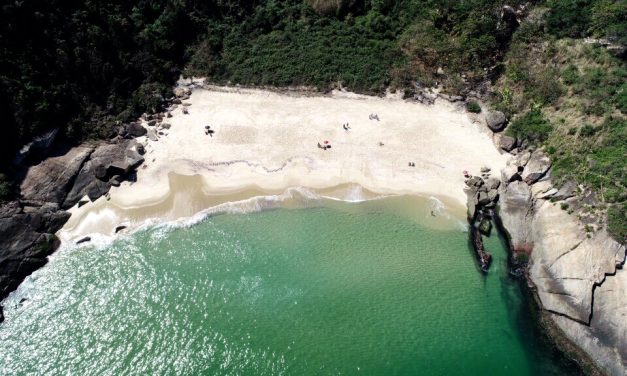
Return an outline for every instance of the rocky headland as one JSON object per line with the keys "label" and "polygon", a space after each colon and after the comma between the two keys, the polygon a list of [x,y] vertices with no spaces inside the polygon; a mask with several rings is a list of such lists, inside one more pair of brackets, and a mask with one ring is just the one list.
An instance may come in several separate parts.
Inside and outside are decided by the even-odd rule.
{"label": "rocky headland", "polygon": [[[107,142],[89,143],[74,147],[57,146],[47,150],[40,150],[38,155],[25,156],[27,161],[36,158],[40,159],[17,167],[22,171],[20,189],[21,194],[18,200],[5,203],[0,206],[0,301],[13,290],[29,275],[47,262],[47,257],[56,250],[60,243],[55,233],[60,230],[70,217],[70,213],[65,210],[77,204],[82,205],[89,201],[82,199],[86,197],[93,201],[107,194],[111,186],[119,185],[121,181],[133,178],[135,168],[143,162],[142,149],[126,130],[138,125],[127,125],[121,133]],[[0,322],[2,317],[0,307]]]}
{"label": "rocky headland", "polygon": [[587,372],[623,376],[627,373],[627,274],[623,268],[626,256],[626,247],[609,236],[605,228],[603,214],[592,210],[600,204],[594,192],[571,181],[558,188],[551,183],[551,160],[543,151],[527,147],[514,138],[497,133],[504,129],[506,120],[502,113],[489,113],[485,118],[487,126],[495,132],[495,143],[504,151],[512,154],[497,183],[483,171],[482,177],[474,176],[467,180],[468,209],[472,243],[475,247],[481,268],[486,269],[481,256],[484,251],[479,233],[490,233],[486,219],[494,218],[499,228],[504,231],[511,249],[512,275],[524,275],[541,311],[541,318],[548,335],[571,357],[579,361]]}

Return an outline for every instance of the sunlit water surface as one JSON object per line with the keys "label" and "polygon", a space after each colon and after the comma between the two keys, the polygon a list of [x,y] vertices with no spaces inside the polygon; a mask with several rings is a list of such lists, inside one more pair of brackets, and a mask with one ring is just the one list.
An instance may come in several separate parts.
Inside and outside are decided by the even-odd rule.
{"label": "sunlit water surface", "polygon": [[461,222],[441,212],[407,210],[416,206],[428,208],[428,200],[398,197],[358,203],[313,201],[307,208],[269,210],[255,213],[216,215],[188,228],[159,227],[146,230],[102,247],[85,247],[63,250],[4,302],[6,321],[0,325],[0,374],[5,375],[47,374],[52,375],[340,375],[569,375],[574,373],[539,339],[517,283],[507,276],[505,249],[494,234],[486,243],[496,259],[487,277],[477,272]]}

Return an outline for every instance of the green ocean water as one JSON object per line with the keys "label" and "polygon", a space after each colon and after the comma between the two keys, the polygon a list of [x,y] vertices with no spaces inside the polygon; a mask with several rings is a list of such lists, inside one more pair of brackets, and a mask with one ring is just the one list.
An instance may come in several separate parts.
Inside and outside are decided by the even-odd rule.
{"label": "green ocean water", "polygon": [[217,215],[185,228],[159,227],[145,230],[104,247],[84,247],[63,250],[4,302],[6,321],[0,325],[0,375],[510,375],[571,375],[577,373],[539,338],[517,282],[508,277],[505,251],[497,235],[486,240],[495,260],[487,277],[477,272],[464,230],[457,220],[438,217],[439,225],[429,226],[430,216],[410,216],[400,208],[405,197],[356,203],[330,202],[313,204],[306,208],[268,210],[254,213]]}

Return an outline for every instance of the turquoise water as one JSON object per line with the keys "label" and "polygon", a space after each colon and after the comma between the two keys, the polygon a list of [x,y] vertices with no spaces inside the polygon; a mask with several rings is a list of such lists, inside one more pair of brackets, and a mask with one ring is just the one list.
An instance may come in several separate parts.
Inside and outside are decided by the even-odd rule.
{"label": "turquoise water", "polygon": [[506,254],[497,236],[487,240],[495,259],[487,278],[476,271],[465,233],[453,219],[429,227],[430,217],[414,218],[399,211],[399,198],[357,203],[325,203],[309,208],[272,210],[247,214],[216,215],[188,228],[152,228],[105,247],[82,247],[63,251],[5,302],[6,323],[0,324],[0,375],[60,374],[93,375],[482,375],[569,375],[574,373],[539,338],[530,319],[517,283],[507,277]]}

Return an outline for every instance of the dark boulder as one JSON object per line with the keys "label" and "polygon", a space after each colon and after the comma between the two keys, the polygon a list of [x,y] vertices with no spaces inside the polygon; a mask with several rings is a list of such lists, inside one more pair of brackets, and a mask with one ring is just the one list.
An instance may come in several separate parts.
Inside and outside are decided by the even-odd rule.
{"label": "dark boulder", "polygon": [[101,180],[105,180],[107,176],[107,166],[106,168],[103,164],[99,164],[95,166],[94,165],[93,172],[94,176],[99,179]]}
{"label": "dark boulder", "polygon": [[503,130],[506,124],[507,120],[504,114],[499,111],[494,111],[496,112],[491,112],[487,114],[485,119],[487,126],[494,132],[499,132]]}
{"label": "dark boulder", "polygon": [[14,290],[24,278],[46,263],[46,259],[58,246],[59,242],[54,234],[58,231],[69,218],[70,214],[63,211],[56,211],[49,205],[39,208],[34,208],[28,213],[24,212],[19,203],[11,202],[2,205],[0,209],[0,300],[6,297],[8,293]]}
{"label": "dark boulder", "polygon": [[516,138],[508,136],[502,136],[499,141],[499,147],[503,150],[509,152],[515,148],[516,146],[516,142],[517,142]]}
{"label": "dark boulder", "polygon": [[126,131],[130,136],[135,137],[139,137],[144,136],[147,132],[146,128],[141,125],[137,123],[131,123],[126,125]]}
{"label": "dark boulder", "polygon": [[91,237],[87,236],[82,238],[76,242],[77,245],[80,244],[91,241]]}
{"label": "dark boulder", "polygon": [[142,144],[138,144],[136,147],[136,150],[139,155],[144,155],[146,151],[144,146]]}

